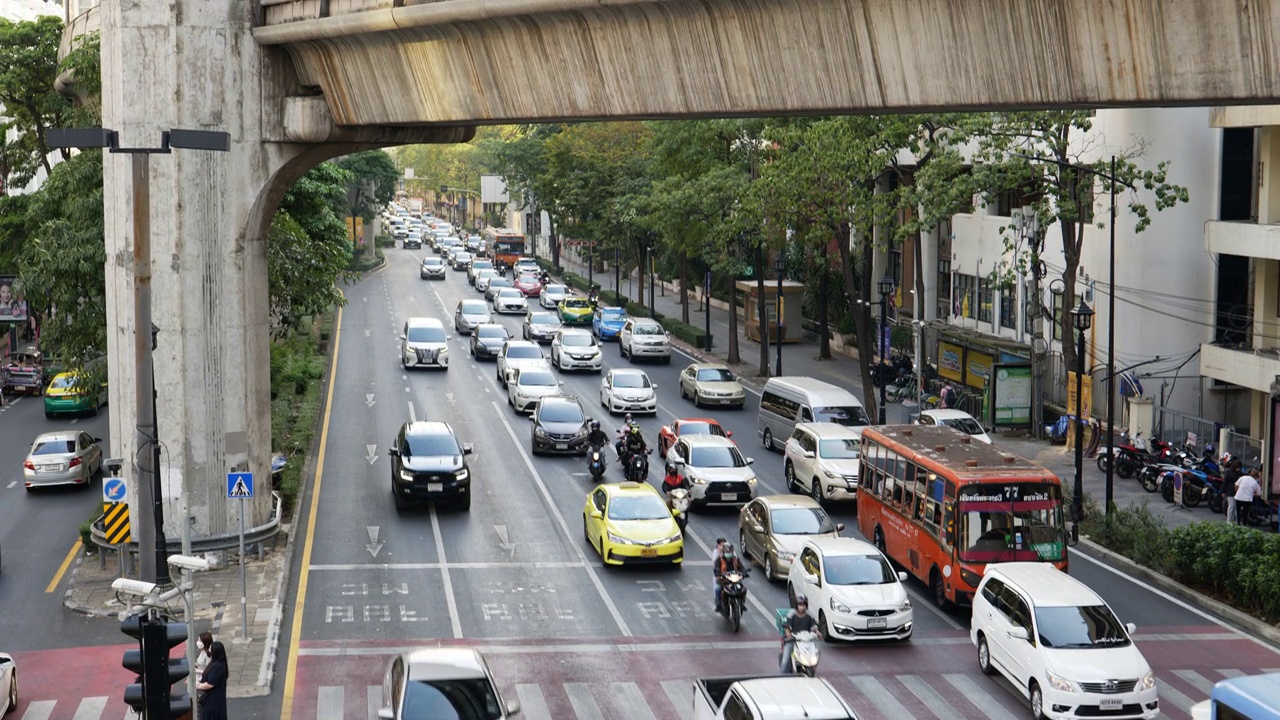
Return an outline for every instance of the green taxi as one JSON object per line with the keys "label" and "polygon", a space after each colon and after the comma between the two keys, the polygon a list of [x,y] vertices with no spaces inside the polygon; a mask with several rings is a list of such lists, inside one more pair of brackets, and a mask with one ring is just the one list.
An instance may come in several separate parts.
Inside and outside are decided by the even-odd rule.
{"label": "green taxi", "polygon": [[594,310],[588,299],[581,297],[568,297],[558,303],[558,310],[561,322],[567,325],[588,325],[592,322]]}
{"label": "green taxi", "polygon": [[107,389],[105,381],[95,388],[86,380],[87,376],[78,371],[57,373],[44,391],[44,411],[46,418],[58,415],[83,413],[96,414],[99,407],[107,402]]}

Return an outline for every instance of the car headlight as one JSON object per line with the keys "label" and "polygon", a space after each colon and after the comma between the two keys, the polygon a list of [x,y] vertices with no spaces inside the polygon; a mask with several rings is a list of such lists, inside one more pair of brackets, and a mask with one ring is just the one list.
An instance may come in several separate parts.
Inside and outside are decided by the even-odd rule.
{"label": "car headlight", "polygon": [[465,480],[469,478],[469,470],[466,468],[458,470],[455,474],[455,478],[460,481]]}
{"label": "car headlight", "polygon": [[547,433],[540,427],[535,426],[534,431],[535,436],[538,437],[543,438],[547,437]]}
{"label": "car headlight", "polygon": [[1156,683],[1155,679],[1154,672],[1149,672],[1143,677],[1141,685],[1142,689],[1147,690],[1154,688]]}
{"label": "car headlight", "polygon": [[1073,685],[1069,680],[1046,670],[1046,679],[1051,687],[1057,690],[1065,692],[1076,692]]}
{"label": "car headlight", "polygon": [[758,484],[758,479],[753,476],[746,481],[748,485],[753,487]]}
{"label": "car headlight", "polygon": [[399,474],[400,479],[405,482],[412,482],[414,475],[411,471],[409,471],[402,469]]}
{"label": "car headlight", "polygon": [[708,483],[707,479],[694,475],[689,475],[688,479],[694,484],[702,485]]}
{"label": "car headlight", "polygon": [[794,553],[787,552],[779,550],[775,552],[780,562],[789,563],[794,559]]}
{"label": "car headlight", "polygon": [[851,608],[839,602],[834,597],[829,600],[830,609],[833,611],[847,614],[852,612]]}
{"label": "car headlight", "polygon": [[638,544],[634,540],[617,535],[611,532],[606,532],[610,542],[617,544]]}
{"label": "car headlight", "polygon": [[444,347],[439,353],[438,357],[441,359],[448,359],[448,349]]}
{"label": "car headlight", "polygon": [[677,532],[671,536],[662,540],[660,544],[668,544],[683,540],[683,533]]}
{"label": "car headlight", "polygon": [[585,429],[581,429],[574,434],[574,439],[579,439],[587,436],[589,431]]}
{"label": "car headlight", "polygon": [[823,474],[829,479],[843,479],[843,476],[841,474],[830,471],[832,470],[823,469]]}
{"label": "car headlight", "polygon": [[912,606],[911,602],[909,598],[904,598],[903,603],[898,607],[898,612],[906,612],[911,610]]}

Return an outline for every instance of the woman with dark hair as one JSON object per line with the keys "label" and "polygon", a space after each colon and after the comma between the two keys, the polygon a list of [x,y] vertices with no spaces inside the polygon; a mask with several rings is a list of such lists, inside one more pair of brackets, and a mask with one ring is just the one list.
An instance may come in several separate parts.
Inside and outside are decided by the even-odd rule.
{"label": "woman with dark hair", "polygon": [[228,720],[226,689],[229,673],[225,648],[222,642],[214,641],[209,646],[210,661],[197,684],[199,698],[199,708],[198,713],[201,720]]}

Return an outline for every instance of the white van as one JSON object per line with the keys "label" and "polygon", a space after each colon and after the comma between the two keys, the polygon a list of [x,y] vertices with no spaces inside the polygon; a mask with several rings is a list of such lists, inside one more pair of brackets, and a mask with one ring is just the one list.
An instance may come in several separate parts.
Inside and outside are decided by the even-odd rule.
{"label": "white van", "polygon": [[771,450],[777,450],[791,437],[797,422],[830,422],[852,427],[868,426],[870,422],[862,403],[849,391],[831,384],[808,377],[774,377],[767,381],[763,390],[758,412],[758,434],[764,446]]}

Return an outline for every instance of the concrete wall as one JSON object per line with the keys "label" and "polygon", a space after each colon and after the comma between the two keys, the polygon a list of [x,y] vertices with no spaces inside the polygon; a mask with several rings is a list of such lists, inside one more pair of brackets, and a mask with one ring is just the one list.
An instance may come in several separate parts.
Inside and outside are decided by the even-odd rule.
{"label": "concrete wall", "polygon": [[[1217,216],[1220,131],[1208,127],[1209,109],[1131,109],[1098,111],[1091,139],[1080,141],[1084,160],[1129,152],[1141,141],[1146,149],[1138,165],[1149,166],[1166,159],[1171,162],[1169,181],[1188,187],[1191,202],[1153,215],[1149,229],[1137,234],[1124,197],[1118,198],[1119,216],[1116,228],[1116,370],[1159,356],[1170,359],[1144,367],[1138,373],[1159,374],[1170,371],[1212,336],[1215,279],[1213,258],[1204,248],[1204,222]],[[1098,196],[1095,206],[1097,224],[1086,227],[1077,290],[1096,312],[1090,340],[1093,362],[1105,363],[1107,349],[1108,257],[1109,231],[1106,227],[1109,197]],[[1011,218],[994,215],[994,206],[973,214],[954,217],[952,271],[985,277],[1006,257],[1000,228],[1012,226]],[[1193,360],[1182,369],[1176,387],[1171,379],[1143,381],[1147,393],[1159,400],[1162,381],[1174,387],[1165,404],[1180,411],[1216,417],[1221,410],[1213,393],[1202,393],[1197,360]],[[1047,285],[1065,268],[1059,227],[1047,229],[1044,258],[1049,272],[1043,283],[1045,307],[1053,306]],[[973,319],[951,322],[1017,340],[1021,331],[999,328],[999,299],[997,294],[990,324]],[[1151,207],[1150,194],[1140,194],[1141,199]]]}

